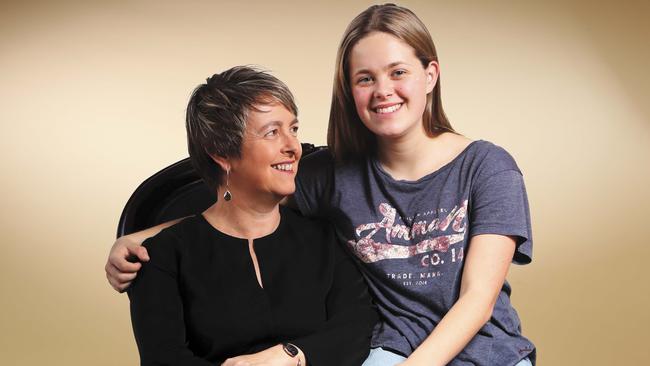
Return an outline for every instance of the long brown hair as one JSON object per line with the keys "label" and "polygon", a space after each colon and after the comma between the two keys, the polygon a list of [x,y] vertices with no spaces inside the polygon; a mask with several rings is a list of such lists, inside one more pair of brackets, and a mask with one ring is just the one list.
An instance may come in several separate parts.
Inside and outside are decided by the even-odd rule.
{"label": "long brown hair", "polygon": [[[353,47],[362,39],[373,32],[383,32],[391,35],[401,40],[413,48],[417,57],[425,69],[432,60],[438,62],[437,52],[431,37],[426,27],[416,15],[408,9],[394,4],[384,4],[371,6],[352,20],[345,32],[337,53],[333,91],[330,113],[327,142],[330,150],[337,160],[364,158],[365,154],[374,154],[376,150],[376,136],[364,126],[358,115],[350,88],[349,71],[349,54]],[[423,114],[423,125],[428,136],[433,136],[445,131],[454,132],[444,112],[442,105],[440,87],[440,80],[438,79],[433,91],[427,95],[427,101],[425,110]]]}

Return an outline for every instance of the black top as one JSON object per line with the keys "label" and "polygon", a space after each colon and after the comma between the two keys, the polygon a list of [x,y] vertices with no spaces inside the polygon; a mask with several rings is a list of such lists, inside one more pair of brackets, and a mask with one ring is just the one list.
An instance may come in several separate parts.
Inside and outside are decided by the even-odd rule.
{"label": "black top", "polygon": [[200,215],[188,218],[144,242],[151,259],[142,268],[129,290],[132,322],[142,365],[201,365],[220,364],[227,358],[256,352],[285,341],[296,344],[304,352],[309,366],[360,365],[368,353],[371,331],[377,319],[364,282],[351,259],[337,243],[332,228],[322,222],[304,218],[288,208],[281,207],[281,223],[272,234],[254,240],[254,246],[259,265],[263,287],[259,286],[246,240],[229,236],[217,230]]}

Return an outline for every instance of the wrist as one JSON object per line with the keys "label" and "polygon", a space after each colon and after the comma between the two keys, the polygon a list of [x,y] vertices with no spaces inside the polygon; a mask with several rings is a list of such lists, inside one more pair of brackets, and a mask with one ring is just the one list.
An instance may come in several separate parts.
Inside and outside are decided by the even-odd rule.
{"label": "wrist", "polygon": [[398,365],[403,366],[418,366],[422,365],[433,366],[444,366],[445,364],[436,359],[430,355],[425,356],[420,353],[413,353],[405,360]]}
{"label": "wrist", "polygon": [[304,354],[300,348],[293,343],[285,342],[280,345],[284,353],[290,358],[293,363],[292,365],[301,366],[306,366],[306,360]]}

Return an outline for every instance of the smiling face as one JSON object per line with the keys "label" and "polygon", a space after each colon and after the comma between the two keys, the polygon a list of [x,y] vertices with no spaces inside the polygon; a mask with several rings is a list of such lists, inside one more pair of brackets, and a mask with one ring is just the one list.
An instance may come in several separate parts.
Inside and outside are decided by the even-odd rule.
{"label": "smiling face", "polygon": [[389,34],[381,32],[373,32],[359,41],[350,51],[349,62],[349,74],[350,86],[358,115],[365,126],[381,140],[401,138],[419,134],[426,135],[422,126],[422,120],[427,101],[427,94],[433,90],[438,76],[438,64],[433,60],[425,68],[417,57],[413,48],[399,39]]}
{"label": "smiling face", "polygon": [[242,142],[240,158],[228,159],[230,167],[229,187],[233,194],[234,199],[264,200],[269,198],[273,200],[279,200],[295,192],[295,185],[294,181],[302,151],[300,143],[297,137],[298,123],[296,116],[280,103],[272,104],[257,104],[248,114],[244,137]]}

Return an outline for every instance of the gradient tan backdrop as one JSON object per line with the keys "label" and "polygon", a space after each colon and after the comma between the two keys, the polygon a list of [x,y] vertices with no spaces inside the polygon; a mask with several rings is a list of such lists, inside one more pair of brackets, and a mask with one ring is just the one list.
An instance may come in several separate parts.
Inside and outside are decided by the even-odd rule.
{"label": "gradient tan backdrop", "polygon": [[[324,145],[335,52],[346,23],[371,3],[362,1],[302,2],[134,1],[1,2],[0,9],[0,189],[2,200],[0,228],[0,365],[135,365],[139,360],[130,325],[127,296],[115,293],[106,283],[103,267],[123,204],[141,181],[162,167],[185,157],[184,109],[192,88],[211,74],[237,64],[260,64],[271,70],[294,90],[301,110],[302,140]],[[548,2],[510,1],[404,1],[429,27],[441,55],[443,102],[455,128],[470,137],[491,140],[513,153],[525,175],[531,203],[535,238],[534,263],[523,267],[513,266],[509,278],[514,288],[513,299],[523,321],[523,331],[538,345],[540,365],[589,365],[648,364],[649,300],[648,274],[643,268],[648,258],[650,188],[650,49],[649,2],[598,3],[591,1]]]}

